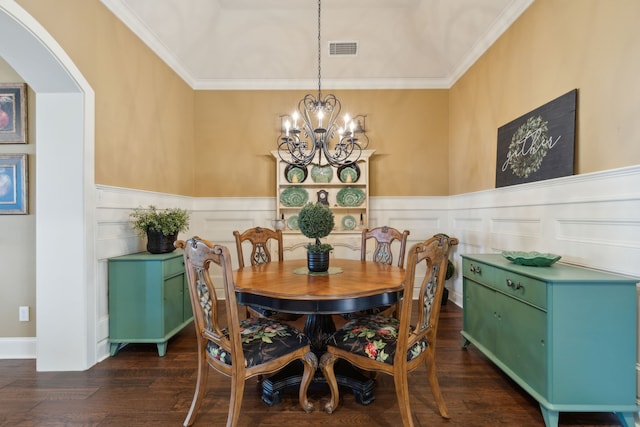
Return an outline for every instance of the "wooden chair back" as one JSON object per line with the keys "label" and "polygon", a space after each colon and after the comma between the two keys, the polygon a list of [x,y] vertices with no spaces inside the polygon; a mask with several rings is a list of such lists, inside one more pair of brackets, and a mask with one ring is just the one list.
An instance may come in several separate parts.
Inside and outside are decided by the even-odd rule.
{"label": "wooden chair back", "polygon": [[[188,285],[194,316],[198,350],[198,376],[193,400],[184,425],[188,426],[193,423],[204,396],[208,377],[207,366],[231,378],[232,384],[227,426],[236,426],[238,421],[246,379],[275,372],[296,359],[302,360],[304,367],[304,375],[299,394],[300,404],[306,412],[310,411],[312,406],[307,399],[307,389],[317,365],[317,360],[311,351],[309,343],[299,331],[270,319],[245,319],[241,321],[239,317],[233,274],[230,255],[227,247],[214,244],[196,236],[186,241],[176,241],[176,247],[183,249]],[[221,299],[212,279],[212,267],[216,268],[213,276],[221,279],[224,296],[225,313],[220,313]],[[260,343],[260,333],[264,334],[264,330],[282,332],[269,343]],[[288,335],[289,341],[285,343],[279,341],[282,335]],[[254,330],[257,338],[252,342]]]}
{"label": "wooden chair back", "polygon": [[[283,253],[283,238],[282,231],[259,227],[256,227],[245,230],[242,234],[238,231],[232,231],[235,238],[239,268],[243,268],[245,265],[243,251],[243,243],[248,241],[251,245],[251,252],[250,261],[251,265],[259,265],[272,262],[272,257],[270,249],[270,243],[277,243],[277,261],[282,262],[284,258]],[[281,320],[293,320],[301,316],[288,315],[254,306],[246,306],[246,317],[277,317]]]}
{"label": "wooden chair back", "polygon": [[250,242],[252,249],[250,259],[251,265],[258,265],[267,263],[272,261],[272,256],[270,250],[270,240],[277,243],[277,261],[283,261],[283,239],[281,230],[272,230],[267,228],[255,227],[247,230],[241,233],[238,231],[233,231],[236,243],[239,267],[244,268],[243,242]]}
{"label": "wooden chair back", "polygon": [[367,260],[367,242],[373,240],[375,244],[372,255],[372,261],[389,265],[393,264],[394,257],[392,249],[392,245],[395,241],[399,241],[399,249],[397,253],[398,266],[403,268],[406,250],[407,240],[410,233],[408,230],[400,231],[392,227],[385,226],[372,229],[365,229],[362,231],[361,254],[361,260]]}
{"label": "wooden chair back", "polygon": [[[396,354],[396,360],[394,364],[401,361],[399,355],[404,349],[406,355],[406,350],[425,337],[428,341],[430,351],[435,352],[437,331],[441,306],[441,299],[444,288],[449,256],[452,247],[458,244],[458,239],[441,234],[437,234],[424,242],[415,244],[410,248],[406,266],[404,295],[411,296],[415,294],[415,289],[418,288],[418,306],[417,321],[410,331],[410,325],[412,314],[412,298],[403,298],[400,309],[400,326],[399,333],[401,337],[409,337],[409,340],[399,340],[399,350]],[[421,264],[424,268],[425,275],[420,283],[416,283],[418,268]]]}
{"label": "wooden chair back", "polygon": [[[332,413],[339,403],[339,392],[333,366],[337,359],[343,359],[363,370],[378,373],[385,373],[393,376],[403,426],[410,427],[414,426],[409,401],[408,374],[423,364],[426,365],[429,384],[437,406],[442,417],[449,418],[448,411],[440,390],[435,362],[436,340],[440,308],[450,250],[459,241],[442,234],[438,234],[428,240],[414,245],[409,249],[404,282],[404,297],[400,303],[399,319],[376,315],[361,316],[349,321],[332,336],[327,343],[327,352],[322,356],[320,363],[331,390],[331,399],[325,406],[325,412]],[[417,323],[411,325],[414,292],[417,291],[418,301]],[[424,272],[424,277],[420,282],[418,272]]]}

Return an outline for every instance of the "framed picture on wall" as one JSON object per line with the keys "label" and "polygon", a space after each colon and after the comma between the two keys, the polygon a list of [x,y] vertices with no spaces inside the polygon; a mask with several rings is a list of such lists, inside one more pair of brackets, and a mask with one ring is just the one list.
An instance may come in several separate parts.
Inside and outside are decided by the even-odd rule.
{"label": "framed picture on wall", "polygon": [[498,129],[496,183],[496,188],[511,185],[537,181],[572,175],[574,171],[574,159],[575,131],[577,104],[577,88],[508,123]]}
{"label": "framed picture on wall", "polygon": [[26,128],[26,84],[20,83],[14,83],[10,84],[4,83],[0,83],[0,144],[23,144],[27,143]]}
{"label": "framed picture on wall", "polygon": [[0,214],[28,214],[27,205],[28,200],[27,159],[27,154],[0,154]]}

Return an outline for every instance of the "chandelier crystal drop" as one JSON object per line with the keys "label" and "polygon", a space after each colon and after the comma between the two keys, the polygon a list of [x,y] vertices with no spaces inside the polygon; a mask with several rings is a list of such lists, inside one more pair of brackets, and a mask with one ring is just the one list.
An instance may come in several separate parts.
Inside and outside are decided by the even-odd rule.
{"label": "chandelier crystal drop", "polygon": [[297,111],[290,115],[281,116],[281,133],[278,140],[278,153],[281,160],[289,164],[300,166],[306,166],[313,163],[317,156],[316,164],[323,165],[323,159],[332,166],[340,166],[355,163],[360,157],[363,149],[367,148],[369,140],[366,136],[364,123],[366,116],[360,115],[352,118],[346,113],[340,121],[341,103],[333,94],[328,94],[323,98],[321,88],[321,0],[318,0],[318,90],[317,97],[312,94],[308,94],[298,102]]}

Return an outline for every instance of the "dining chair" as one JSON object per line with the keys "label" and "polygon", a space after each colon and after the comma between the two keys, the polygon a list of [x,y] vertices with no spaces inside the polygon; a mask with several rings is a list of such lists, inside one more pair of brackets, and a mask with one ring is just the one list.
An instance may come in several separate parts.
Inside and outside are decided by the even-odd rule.
{"label": "dining chair", "polygon": [[[369,249],[373,248],[370,257],[371,261],[383,264],[392,265],[394,261],[393,245],[395,241],[398,248],[396,253],[398,267],[403,267],[405,257],[407,240],[410,233],[407,229],[402,232],[394,228],[386,226],[370,229],[363,229],[361,236],[361,260],[366,261],[369,257]],[[390,316],[396,315],[397,305],[374,308],[355,313],[349,313],[345,317],[350,318],[364,314],[380,314]],[[371,245],[367,246],[370,241]]]}
{"label": "dining chair", "polygon": [[[397,400],[400,410],[402,422],[405,427],[413,426],[408,385],[408,374],[423,364],[426,365],[429,384],[440,414],[444,418],[449,418],[447,407],[441,393],[437,375],[435,359],[437,329],[441,305],[440,300],[444,286],[448,260],[450,249],[458,243],[458,239],[439,234],[429,239],[412,246],[409,251],[405,274],[403,298],[400,304],[399,319],[377,315],[360,316],[349,321],[328,339],[326,353],[320,358],[320,365],[331,390],[331,398],[324,408],[326,412],[331,413],[336,410],[339,399],[339,391],[333,365],[338,359],[342,359],[365,371],[389,374],[393,376]],[[418,290],[418,305],[417,322],[414,327],[411,323],[414,290]],[[424,266],[419,271],[424,271],[425,277],[417,284],[418,266]]]}
{"label": "dining chair", "polygon": [[[282,262],[284,258],[283,255],[283,238],[282,231],[259,227],[255,227],[246,230],[241,233],[238,231],[232,231],[235,238],[239,268],[245,267],[245,259],[243,249],[244,242],[249,242],[251,246],[251,253],[249,258],[251,265],[259,265],[271,262],[272,258],[270,248],[270,243],[277,243],[277,261]],[[265,309],[257,306],[246,306],[246,313],[247,317],[253,316],[256,317],[277,317],[281,320],[295,320],[296,316]]]}
{"label": "dining chair", "polygon": [[270,243],[277,243],[277,260],[281,262],[284,259],[283,254],[283,238],[281,230],[276,230],[260,227],[256,227],[245,230],[242,234],[238,231],[232,231],[235,238],[238,257],[238,263],[240,268],[244,268],[245,264],[243,249],[243,242],[250,242],[252,248],[250,258],[251,265],[259,265],[271,262],[272,258],[270,247]]}
{"label": "dining chair", "polygon": [[392,247],[394,241],[398,241],[399,247],[397,254],[397,263],[398,267],[403,267],[405,257],[407,240],[410,233],[408,230],[400,231],[392,227],[384,226],[371,229],[365,229],[362,231],[361,254],[361,260],[365,261],[368,256],[367,242],[372,241],[375,243],[371,257],[372,261],[383,264],[393,265],[394,257]]}
{"label": "dining chair", "polygon": [[[228,247],[217,245],[196,236],[188,240],[176,242],[176,247],[182,248],[195,322],[198,352],[198,366],[195,393],[184,426],[192,425],[205,395],[209,367],[231,378],[231,388],[227,427],[236,426],[240,415],[245,382],[249,378],[275,373],[293,361],[301,360],[304,370],[299,390],[299,402],[305,412],[310,412],[313,408],[307,397],[308,388],[318,365],[316,356],[311,350],[309,339],[301,332],[289,325],[267,318],[257,318],[239,319],[234,280]],[[210,266],[215,266],[214,277],[220,277],[224,294],[219,296],[211,276]],[[223,296],[225,311],[221,312],[219,304]]]}

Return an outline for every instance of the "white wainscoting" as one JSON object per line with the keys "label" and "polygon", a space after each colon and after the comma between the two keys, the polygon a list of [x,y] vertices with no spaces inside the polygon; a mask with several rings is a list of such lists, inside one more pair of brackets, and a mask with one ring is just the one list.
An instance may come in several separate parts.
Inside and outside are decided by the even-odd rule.
{"label": "white wainscoting", "polygon": [[[449,197],[449,223],[447,229],[461,241],[455,253],[499,252],[503,250],[516,250],[550,252],[562,255],[561,262],[603,270],[640,278],[640,178],[640,166],[598,173],[581,175]],[[461,284],[457,274],[456,281],[456,301],[461,304]]]}
{"label": "white wainscoting", "polygon": [[[457,237],[460,242],[452,257],[457,269],[451,281],[449,299],[462,306],[462,287],[460,271],[460,254],[517,250],[551,252],[562,255],[561,262],[598,269],[640,278],[640,166],[562,178],[446,197],[372,197],[370,201],[370,228],[383,225],[410,230],[409,245],[441,232]],[[179,238],[196,235],[230,247],[233,259],[233,266],[237,265],[232,232],[256,226],[272,227],[271,221],[275,214],[275,198],[193,198],[103,186],[97,186],[97,261],[99,306],[98,349],[103,358],[108,356],[107,258],[144,250],[143,242],[130,227],[128,215],[132,208],[153,204],[159,207],[184,207],[191,212],[190,230]],[[333,239],[337,246],[334,256],[359,258],[359,236],[341,236]],[[303,253],[304,238],[287,235],[285,239],[285,257],[301,257]]]}
{"label": "white wainscoting", "polygon": [[146,239],[142,240],[131,226],[129,215],[135,208],[153,205],[159,208],[166,208],[181,207],[192,211],[193,198],[136,190],[125,189],[116,187],[96,186],[96,193],[96,265],[96,288],[97,303],[96,348],[97,360],[102,360],[109,357],[109,346],[107,341],[109,333],[108,292],[108,258],[144,251]]}

